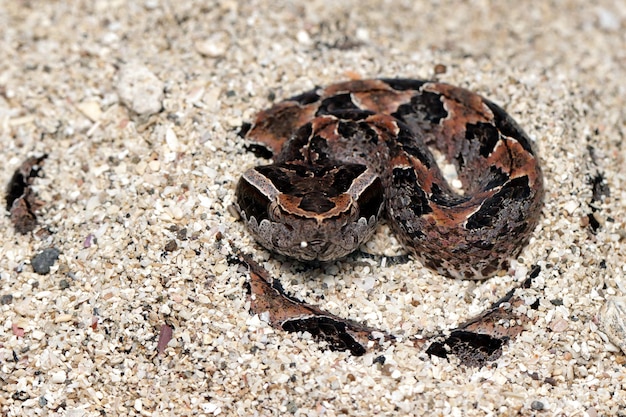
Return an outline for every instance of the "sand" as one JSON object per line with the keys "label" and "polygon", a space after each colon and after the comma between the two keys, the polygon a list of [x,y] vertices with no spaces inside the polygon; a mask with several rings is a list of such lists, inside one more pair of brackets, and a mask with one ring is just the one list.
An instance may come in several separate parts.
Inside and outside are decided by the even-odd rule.
{"label": "sand", "polygon": [[[624,214],[626,195],[624,160],[626,52],[626,4],[621,1],[401,1],[221,1],[0,1],[0,137],[4,158],[0,184],[7,184],[20,164],[30,156],[48,155],[32,188],[42,203],[35,232],[16,234],[8,216],[1,216],[0,275],[0,411],[5,416],[195,416],[490,415],[579,416],[626,415],[626,355],[598,329],[607,324],[599,310],[625,294]],[[246,151],[237,133],[240,125],[277,99],[341,80],[381,76],[436,79],[474,90],[503,106],[534,140],[539,153],[547,191],[542,218],[528,246],[506,274],[480,283],[445,279],[421,267],[418,261],[394,265],[354,256],[321,269],[308,269],[270,254],[255,244],[230,210],[240,172],[263,161]],[[329,350],[306,335],[281,332],[249,313],[245,287],[248,272],[232,260],[235,249],[249,253],[283,283],[290,293],[336,314],[393,332],[400,340],[359,357]],[[535,265],[542,269],[530,288],[521,293],[529,305],[538,300],[539,308],[525,312],[532,321],[495,362],[481,368],[462,367],[457,359],[430,358],[405,340],[413,334],[447,329],[478,313],[524,279]],[[33,257],[52,247],[60,253],[47,274],[35,272]],[[395,242],[382,230],[368,249],[384,254]]]}

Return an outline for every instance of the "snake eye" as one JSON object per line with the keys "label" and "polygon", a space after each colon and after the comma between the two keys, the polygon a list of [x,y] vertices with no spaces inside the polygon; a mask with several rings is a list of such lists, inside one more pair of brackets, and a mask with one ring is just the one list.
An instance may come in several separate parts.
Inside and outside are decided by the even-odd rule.
{"label": "snake eye", "polygon": [[378,177],[362,191],[360,193],[357,201],[360,212],[359,211],[359,216],[369,220],[372,216],[377,217],[380,213],[384,200],[384,189],[381,181]]}
{"label": "snake eye", "polygon": [[259,224],[263,219],[268,219],[268,208],[271,202],[268,196],[262,192],[243,177],[239,181],[236,190],[236,194],[237,204],[240,210],[248,220],[252,218],[256,219]]}

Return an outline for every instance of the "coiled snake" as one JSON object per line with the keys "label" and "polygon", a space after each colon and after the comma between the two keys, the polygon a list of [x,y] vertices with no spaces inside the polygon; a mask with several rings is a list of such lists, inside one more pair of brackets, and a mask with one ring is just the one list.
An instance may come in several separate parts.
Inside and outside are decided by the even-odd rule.
{"label": "coiled snake", "polygon": [[[519,254],[537,223],[542,204],[543,188],[542,174],[530,139],[509,115],[492,102],[467,90],[442,83],[405,79],[372,79],[344,82],[313,90],[281,102],[258,114],[254,122],[244,134],[256,149],[274,157],[274,163],[249,169],[241,177],[236,190],[236,207],[256,240],[270,250],[305,261],[326,261],[343,257],[356,249],[371,236],[380,217],[384,216],[403,245],[427,267],[447,276],[468,279],[484,279],[508,267],[508,261]],[[458,179],[448,182],[432,153],[440,153],[455,169]]]}
{"label": "coiled snake", "polygon": [[[442,83],[405,79],[375,79],[344,82],[309,91],[281,102],[262,112],[241,132],[255,152],[274,159],[274,163],[246,170],[237,185],[235,206],[254,238],[269,250],[305,261],[328,261],[348,255],[371,236],[380,217],[385,216],[396,236],[425,266],[447,276],[468,279],[484,279],[508,267],[509,260],[519,254],[537,224],[544,192],[542,174],[530,139],[509,115],[495,104],[467,90]],[[269,324],[287,331],[305,331],[329,343],[329,347],[362,355],[372,343],[395,339],[390,333],[342,318],[285,294],[279,282],[251,257],[238,251],[238,259],[249,267],[250,310],[255,314],[268,313]],[[505,342],[518,335],[529,318],[515,309],[525,301],[513,289],[481,314],[442,334],[420,334],[410,337],[417,348],[430,343],[427,354],[444,357],[453,352],[465,365],[480,366],[499,357]],[[536,266],[519,287],[528,288],[541,269]],[[450,172],[444,175],[437,162],[443,158]]]}

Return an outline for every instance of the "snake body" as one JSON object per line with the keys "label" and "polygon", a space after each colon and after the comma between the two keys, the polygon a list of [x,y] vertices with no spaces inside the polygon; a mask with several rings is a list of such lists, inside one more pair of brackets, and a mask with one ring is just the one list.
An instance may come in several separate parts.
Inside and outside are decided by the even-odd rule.
{"label": "snake body", "polygon": [[[408,79],[370,79],[344,82],[312,90],[283,101],[257,114],[253,123],[241,131],[252,149],[273,157],[273,164],[254,167],[244,173],[237,185],[235,206],[255,239],[269,250],[305,261],[327,261],[343,257],[356,249],[372,235],[383,215],[402,244],[427,267],[443,275],[466,279],[484,279],[508,267],[509,260],[519,254],[538,222],[544,192],[542,174],[531,140],[510,116],[494,103],[468,90],[442,83]],[[437,162],[436,154],[442,156],[457,178],[444,175]]]}

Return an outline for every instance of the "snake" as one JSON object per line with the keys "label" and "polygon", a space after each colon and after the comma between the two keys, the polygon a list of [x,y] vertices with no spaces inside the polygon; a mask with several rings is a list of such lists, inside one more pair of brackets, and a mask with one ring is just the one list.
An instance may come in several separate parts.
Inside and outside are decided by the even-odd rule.
{"label": "snake", "polygon": [[254,239],[270,251],[306,262],[329,262],[349,255],[370,239],[383,219],[406,250],[429,269],[450,278],[481,280],[506,270],[527,244],[539,221],[544,193],[543,177],[534,143],[511,116],[491,101],[467,89],[436,81],[398,78],[352,80],[316,88],[279,102],[257,113],[252,122],[243,126],[240,132],[250,151],[273,160],[271,164],[259,165],[246,170],[237,183],[234,205]]}

